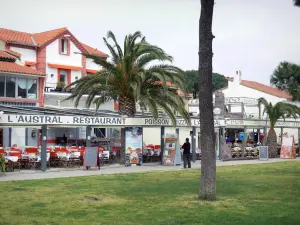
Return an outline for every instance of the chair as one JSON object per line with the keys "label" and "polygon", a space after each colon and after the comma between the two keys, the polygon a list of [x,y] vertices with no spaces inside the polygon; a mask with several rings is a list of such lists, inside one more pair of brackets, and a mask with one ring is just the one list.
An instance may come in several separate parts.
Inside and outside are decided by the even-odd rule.
{"label": "chair", "polygon": [[20,163],[22,157],[21,153],[18,151],[8,151],[8,156],[6,157],[8,160],[8,166],[11,167],[12,171],[14,171],[16,165],[18,168],[20,172],[21,165],[21,161]]}
{"label": "chair", "polygon": [[38,148],[36,147],[25,147],[25,151],[28,155],[28,153],[33,153],[38,154]]}

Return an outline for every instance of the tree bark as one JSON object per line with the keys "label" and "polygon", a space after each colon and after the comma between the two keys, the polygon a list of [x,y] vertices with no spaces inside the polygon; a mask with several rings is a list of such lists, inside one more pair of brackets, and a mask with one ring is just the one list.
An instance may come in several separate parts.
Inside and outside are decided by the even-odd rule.
{"label": "tree bark", "polygon": [[119,112],[121,115],[125,115],[129,117],[134,117],[134,116],[136,112],[136,104],[135,100],[133,96],[120,96],[119,99]]}
{"label": "tree bark", "polygon": [[216,200],[216,161],[215,142],[214,125],[212,85],[212,59],[213,55],[212,48],[212,41],[214,37],[212,33],[212,22],[213,16],[214,0],[201,0],[201,13],[199,23],[199,99],[200,121],[201,145],[202,150],[200,187],[199,198],[207,200]]}
{"label": "tree bark", "polygon": [[270,129],[267,136],[267,143],[269,155],[269,158],[276,158],[278,156],[277,147],[277,136],[274,128],[270,128]]}

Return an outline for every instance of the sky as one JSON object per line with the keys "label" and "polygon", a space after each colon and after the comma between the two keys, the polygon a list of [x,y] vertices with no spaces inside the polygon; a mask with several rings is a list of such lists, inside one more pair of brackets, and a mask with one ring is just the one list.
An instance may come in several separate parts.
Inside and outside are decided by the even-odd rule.
{"label": "sky", "polygon": [[[140,30],[149,42],[163,48],[166,52],[174,57],[174,64],[185,70],[198,69],[198,51],[199,45],[198,40],[200,9],[200,0],[58,0],[0,0],[2,10],[0,14],[0,27],[10,29],[27,32],[40,32],[63,27],[67,27],[79,40],[100,50],[108,53],[108,49],[104,46],[103,39],[109,30],[114,32],[118,40],[122,43],[126,34]],[[215,36],[213,43],[213,71],[228,76],[234,76],[236,70],[241,70],[243,79],[269,84],[270,75],[281,61],[288,61],[300,64],[300,45],[299,41],[300,33],[300,7],[293,7],[293,0],[215,0],[213,24],[213,32]]]}

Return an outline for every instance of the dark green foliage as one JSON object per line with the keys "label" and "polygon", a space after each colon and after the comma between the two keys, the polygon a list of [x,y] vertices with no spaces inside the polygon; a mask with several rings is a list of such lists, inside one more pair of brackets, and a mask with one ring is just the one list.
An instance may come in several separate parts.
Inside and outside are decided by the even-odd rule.
{"label": "dark green foliage", "polygon": [[[193,96],[196,97],[196,93],[198,94],[199,89],[199,85],[198,80],[199,80],[198,75],[198,71],[196,70],[187,70],[189,71],[185,71],[185,76],[187,87],[189,93],[193,93]],[[213,91],[226,87],[228,85],[228,81],[226,80],[225,76],[218,73],[213,73],[212,77]]]}
{"label": "dark green foliage", "polygon": [[273,84],[278,88],[282,90],[287,90],[292,96],[294,101],[299,101],[300,99],[300,65],[298,65],[294,63],[286,62],[286,61],[280,63],[273,73],[270,80],[272,84]]}

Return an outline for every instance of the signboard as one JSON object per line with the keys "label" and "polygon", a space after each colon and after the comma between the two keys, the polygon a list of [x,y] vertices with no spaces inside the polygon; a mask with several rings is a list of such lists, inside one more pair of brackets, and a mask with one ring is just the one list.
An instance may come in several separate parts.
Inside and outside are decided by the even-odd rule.
{"label": "signboard", "polygon": [[[104,117],[82,116],[67,116],[33,115],[17,115],[3,114],[0,119],[0,125],[36,125],[40,124],[55,125],[83,126],[91,125],[96,126],[129,126],[127,127],[136,126],[174,126],[169,118],[160,118],[156,119],[152,118],[133,118],[111,117]],[[177,127],[187,127],[188,125],[184,119],[177,119],[176,121]],[[191,126],[200,126],[200,119],[191,119]],[[225,121],[223,120],[214,120],[215,126],[225,126]]]}
{"label": "signboard", "polygon": [[257,147],[259,148],[259,159],[262,160],[268,160],[268,146],[261,146]]}
{"label": "signboard", "polygon": [[[9,126],[13,125],[24,126],[36,126],[46,124],[46,125],[65,126],[85,126],[89,125],[97,127],[97,126],[101,127],[122,126],[126,127],[143,126],[164,126],[169,127],[173,126],[172,121],[168,118],[161,118],[155,119],[150,117],[148,118],[133,118],[111,117],[82,116],[66,116],[44,115],[26,115],[6,114],[2,114],[0,117],[0,122],[1,126]],[[218,120],[214,120],[214,126],[217,127],[223,126],[236,128],[237,127],[241,128],[245,126],[258,128],[268,126],[271,124],[265,120],[255,120],[233,119],[220,119]],[[275,127],[293,127],[297,128],[300,127],[300,121],[278,121],[275,125]],[[176,119],[176,127],[188,127],[188,125],[184,119]],[[192,127],[200,127],[200,119],[191,118],[190,122]],[[83,130],[79,136],[84,136],[84,132]]]}
{"label": "signboard", "polygon": [[99,156],[99,152],[98,147],[86,147],[85,154],[84,152],[84,157],[83,166],[87,168],[88,170],[88,167],[98,167],[100,170],[100,167],[98,165]]}
{"label": "signboard", "polygon": [[285,159],[292,159],[296,158],[296,150],[294,141],[294,137],[288,137],[284,136],[282,140],[282,142],[280,154],[280,158]]}
{"label": "signboard", "polygon": [[125,147],[126,151],[125,154],[125,158],[126,166],[135,165],[141,165],[143,160],[142,156],[143,142],[143,132],[142,127],[126,127],[125,130]]}
{"label": "signboard", "polygon": [[[178,139],[177,134],[166,134],[165,141],[165,148],[163,152],[163,165],[168,166],[174,166],[175,162],[176,149],[178,144]],[[180,148],[179,151],[180,153]]]}

